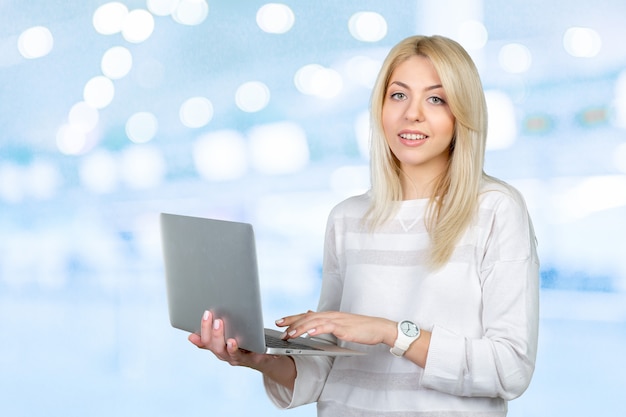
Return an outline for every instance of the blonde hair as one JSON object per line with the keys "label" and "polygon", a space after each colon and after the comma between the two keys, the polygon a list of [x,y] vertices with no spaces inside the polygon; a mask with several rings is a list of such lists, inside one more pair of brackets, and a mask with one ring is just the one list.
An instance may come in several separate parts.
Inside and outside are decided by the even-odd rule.
{"label": "blonde hair", "polygon": [[428,206],[426,223],[431,239],[431,266],[436,268],[441,266],[449,260],[457,243],[469,225],[476,211],[481,180],[486,176],[483,171],[487,126],[487,109],[481,81],[477,70],[470,56],[456,41],[440,36],[412,36],[398,43],[390,52],[384,62],[372,92],[371,101],[371,158],[370,165],[372,186],[371,191],[372,201],[365,218],[372,231],[391,218],[395,211],[396,202],[403,199],[399,163],[389,148],[384,135],[382,124],[382,109],[390,77],[397,66],[412,56],[424,56],[430,60],[439,76],[451,111],[455,119],[455,126],[447,169],[436,181]]}

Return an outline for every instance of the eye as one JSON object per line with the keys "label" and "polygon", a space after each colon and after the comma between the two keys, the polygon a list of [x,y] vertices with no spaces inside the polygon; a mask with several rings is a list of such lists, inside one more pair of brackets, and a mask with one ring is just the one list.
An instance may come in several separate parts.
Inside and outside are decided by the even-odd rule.
{"label": "eye", "polygon": [[394,99],[395,100],[402,100],[406,99],[406,94],[405,94],[402,92],[397,92],[390,94],[390,98]]}
{"label": "eye", "polygon": [[441,98],[437,96],[433,96],[428,98],[428,101],[433,104],[438,105],[442,104],[446,104],[446,102]]}

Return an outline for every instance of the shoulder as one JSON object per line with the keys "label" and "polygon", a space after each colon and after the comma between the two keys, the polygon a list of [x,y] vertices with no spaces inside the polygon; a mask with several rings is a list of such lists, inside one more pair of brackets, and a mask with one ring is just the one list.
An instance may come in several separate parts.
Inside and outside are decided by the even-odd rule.
{"label": "shoulder", "polygon": [[371,198],[369,192],[359,195],[350,197],[337,204],[331,211],[330,216],[331,218],[354,217],[362,218],[368,209],[371,201]]}
{"label": "shoulder", "polygon": [[515,187],[501,180],[492,177],[488,177],[483,180],[481,186],[479,199],[480,209],[489,209],[497,211],[511,211],[519,214],[527,212],[526,204],[523,196]]}

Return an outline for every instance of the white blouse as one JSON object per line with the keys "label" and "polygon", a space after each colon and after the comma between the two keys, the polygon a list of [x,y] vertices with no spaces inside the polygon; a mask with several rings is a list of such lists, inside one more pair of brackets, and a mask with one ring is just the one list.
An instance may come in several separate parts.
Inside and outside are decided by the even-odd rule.
{"label": "white blouse", "polygon": [[295,357],[297,376],[293,392],[266,378],[264,382],[268,395],[278,407],[286,409],[317,401],[318,416],[432,416],[443,417],[474,416],[506,416],[507,401],[521,395],[529,385],[534,369],[536,355],[539,312],[539,265],[533,228],[522,195],[507,185],[486,180],[482,187],[478,215],[460,241],[447,265],[433,272],[424,267],[430,240],[423,221],[428,199],[403,201],[395,218],[373,234],[365,230],[361,221],[370,201],[367,194],[347,199],[336,206],[330,214],[326,232],[322,288],[317,311],[342,311],[394,320],[410,319],[432,334],[426,366],[422,368],[404,358],[393,357],[386,345],[366,346],[338,341],[340,345],[368,352],[365,356],[332,358],[320,357]]}

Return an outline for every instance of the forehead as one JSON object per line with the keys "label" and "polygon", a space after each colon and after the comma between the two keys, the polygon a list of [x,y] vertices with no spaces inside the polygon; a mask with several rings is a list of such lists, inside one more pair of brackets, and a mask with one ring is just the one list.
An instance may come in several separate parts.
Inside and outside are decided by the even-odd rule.
{"label": "forehead", "polygon": [[388,85],[396,81],[401,81],[406,84],[413,85],[428,85],[441,84],[439,76],[434,66],[428,57],[418,55],[413,55],[398,64],[390,75]]}

